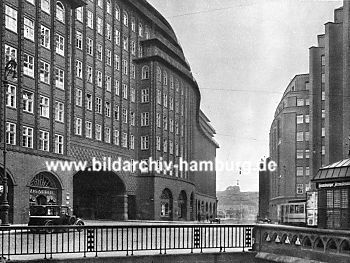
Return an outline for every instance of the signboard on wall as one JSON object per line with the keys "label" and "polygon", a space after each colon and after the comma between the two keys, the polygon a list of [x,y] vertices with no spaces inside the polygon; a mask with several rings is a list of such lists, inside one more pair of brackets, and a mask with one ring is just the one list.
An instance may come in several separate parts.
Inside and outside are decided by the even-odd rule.
{"label": "signboard on wall", "polygon": [[318,203],[318,198],[317,191],[308,191],[307,193],[306,210],[306,214],[307,226],[317,226],[318,208],[318,206],[317,201]]}

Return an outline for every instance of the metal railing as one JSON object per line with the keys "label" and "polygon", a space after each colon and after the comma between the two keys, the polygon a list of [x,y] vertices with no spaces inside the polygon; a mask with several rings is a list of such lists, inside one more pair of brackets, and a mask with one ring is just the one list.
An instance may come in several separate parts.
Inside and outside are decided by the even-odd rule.
{"label": "metal railing", "polygon": [[98,256],[99,253],[108,252],[124,252],[128,255],[132,255],[137,251],[159,251],[160,254],[165,254],[169,251],[174,250],[186,250],[191,253],[198,252],[202,252],[206,249],[217,249],[222,252],[229,248],[240,248],[244,251],[252,246],[252,225],[226,225],[184,224],[156,225],[110,225],[76,226],[16,227],[0,227],[0,252],[2,257],[9,259],[14,256],[37,255],[43,255],[44,258],[52,258],[54,254],[68,254],[79,253],[83,256]]}

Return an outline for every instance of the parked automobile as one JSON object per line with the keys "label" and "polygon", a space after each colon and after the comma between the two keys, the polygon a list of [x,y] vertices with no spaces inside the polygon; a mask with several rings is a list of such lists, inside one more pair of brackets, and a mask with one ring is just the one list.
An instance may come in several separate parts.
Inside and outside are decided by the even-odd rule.
{"label": "parked automobile", "polygon": [[220,224],[221,223],[221,219],[219,218],[211,218],[210,221],[210,223],[216,223]]}
{"label": "parked automobile", "polygon": [[[71,210],[68,206],[50,205],[34,205],[30,207],[30,214],[28,226],[50,226],[59,225],[57,226],[74,225],[83,226],[84,222],[79,218],[73,215]],[[46,229],[46,232],[50,232],[52,230]]]}

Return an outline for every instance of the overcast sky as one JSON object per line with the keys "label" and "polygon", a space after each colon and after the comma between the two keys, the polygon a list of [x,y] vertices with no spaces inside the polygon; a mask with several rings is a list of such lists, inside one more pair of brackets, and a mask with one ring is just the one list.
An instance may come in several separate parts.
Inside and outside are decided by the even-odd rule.
{"label": "overcast sky", "polygon": [[[202,94],[201,108],[209,118],[217,133],[216,138],[221,147],[217,152],[217,159],[221,161],[230,161],[237,162],[248,161],[254,163],[258,162],[260,158],[269,154],[269,130],[275,110],[288,83],[296,74],[308,73],[308,48],[317,44],[317,35],[324,33],[324,24],[333,20],[334,9],[342,5],[342,1],[306,0],[189,0],[185,1],[175,0],[148,0],[171,24],[183,48],[185,55],[189,62]],[[217,172],[217,190],[224,190],[227,186],[236,184],[239,179],[242,191],[258,191],[258,174],[254,172],[244,172],[240,175],[236,172]]]}

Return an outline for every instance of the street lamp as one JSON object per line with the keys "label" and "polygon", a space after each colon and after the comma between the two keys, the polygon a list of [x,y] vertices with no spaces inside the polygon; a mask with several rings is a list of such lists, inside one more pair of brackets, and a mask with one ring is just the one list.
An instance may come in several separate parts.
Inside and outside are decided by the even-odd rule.
{"label": "street lamp", "polygon": [[6,170],[7,170],[6,164],[7,144],[6,110],[6,105],[7,99],[6,101],[8,85],[7,77],[12,73],[12,78],[16,78],[16,72],[17,64],[15,60],[11,58],[6,64],[4,72],[3,85],[4,85],[3,100],[3,144],[4,142],[3,149],[3,172],[4,170],[3,177],[3,196],[2,201],[0,206],[1,218],[2,221],[1,226],[9,226],[9,214],[8,191],[8,179]]}

